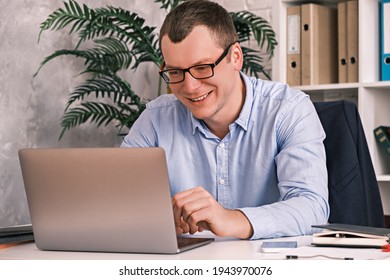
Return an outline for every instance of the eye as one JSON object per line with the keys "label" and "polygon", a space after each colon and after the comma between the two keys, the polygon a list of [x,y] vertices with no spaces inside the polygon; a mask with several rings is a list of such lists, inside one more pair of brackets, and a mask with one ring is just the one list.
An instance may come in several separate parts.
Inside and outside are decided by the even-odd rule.
{"label": "eye", "polygon": [[210,66],[205,64],[206,65],[199,65],[195,66],[192,68],[194,71],[201,72],[208,72],[210,70]]}
{"label": "eye", "polygon": [[182,74],[182,70],[176,69],[170,69],[172,70],[167,70],[166,72],[169,76],[173,77],[177,76],[181,76]]}

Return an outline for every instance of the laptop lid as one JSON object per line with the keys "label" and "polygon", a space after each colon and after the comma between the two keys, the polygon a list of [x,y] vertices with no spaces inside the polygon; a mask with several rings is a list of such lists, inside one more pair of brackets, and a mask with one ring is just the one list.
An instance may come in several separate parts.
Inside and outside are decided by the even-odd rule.
{"label": "laptop lid", "polygon": [[[147,253],[176,253],[180,252],[175,231],[165,153],[161,148],[40,148],[38,149],[20,149],[19,156],[32,224],[37,247],[44,250],[60,250]],[[199,243],[190,245],[188,249],[203,245]],[[208,243],[213,240],[207,239],[204,242]]]}

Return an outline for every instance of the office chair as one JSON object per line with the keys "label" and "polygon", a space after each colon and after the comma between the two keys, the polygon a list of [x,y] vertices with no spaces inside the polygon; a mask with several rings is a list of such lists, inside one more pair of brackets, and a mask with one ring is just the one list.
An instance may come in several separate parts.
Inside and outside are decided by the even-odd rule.
{"label": "office chair", "polygon": [[326,138],[324,142],[327,158],[328,180],[330,212],[329,223],[341,223],[367,226],[384,227],[384,214],[379,189],[360,117],[356,107],[352,102],[341,100],[343,101],[325,102],[313,102],[326,134]]}

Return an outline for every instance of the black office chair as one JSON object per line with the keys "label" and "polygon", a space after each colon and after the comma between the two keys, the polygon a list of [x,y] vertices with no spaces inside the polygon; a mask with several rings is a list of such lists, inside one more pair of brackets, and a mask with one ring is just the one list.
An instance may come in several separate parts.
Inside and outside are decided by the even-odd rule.
{"label": "black office chair", "polygon": [[327,136],[324,142],[327,159],[328,179],[330,214],[329,223],[342,223],[367,226],[384,227],[384,214],[378,185],[359,114],[355,105],[351,102],[342,100],[333,102],[318,102],[314,104]]}

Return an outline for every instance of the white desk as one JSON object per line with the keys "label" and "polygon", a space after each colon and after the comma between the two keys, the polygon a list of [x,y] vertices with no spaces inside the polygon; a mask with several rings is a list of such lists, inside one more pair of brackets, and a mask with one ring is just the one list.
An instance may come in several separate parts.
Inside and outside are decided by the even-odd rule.
{"label": "white desk", "polygon": [[283,240],[294,240],[298,241],[298,248],[288,250],[278,253],[261,253],[260,248],[263,240],[250,241],[216,237],[216,241],[208,245],[175,255],[151,254],[109,253],[85,252],[42,251],[37,248],[34,243],[26,243],[2,249],[0,249],[0,260],[255,260],[259,259],[270,260],[277,260],[286,259],[286,255],[295,255],[302,259],[336,259],[351,258],[359,260],[366,260],[370,259],[381,260],[390,260],[390,252],[383,252],[379,249],[336,248],[315,247],[310,245],[311,241],[311,236],[301,236],[299,237],[283,238]]}

